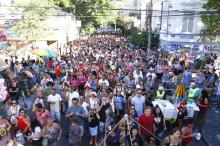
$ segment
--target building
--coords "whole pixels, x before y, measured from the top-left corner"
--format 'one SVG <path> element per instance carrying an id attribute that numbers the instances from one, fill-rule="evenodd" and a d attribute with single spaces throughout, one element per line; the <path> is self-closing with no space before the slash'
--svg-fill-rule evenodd
<path id="1" fill-rule="evenodd" d="M 36 47 L 43 47 L 47 48 L 47 47 L 51 48 L 63 46 L 65 44 L 70 41 L 78 38 L 79 34 L 77 26 L 77 22 L 73 16 L 65 12 L 60 11 L 55 15 L 50 15 L 46 17 L 45 23 L 47 26 L 47 30 L 45 30 L 45 35 L 36 40 L 32 40 L 31 38 L 28 38 L 28 40 L 22 40 L 22 38 L 20 38 L 18 34 L 11 29 L 12 26 L 18 24 L 21 20 L 21 12 L 23 11 L 12 11 L 11 12 L 10 7 L 16 2 L 20 0 L 1 0 L 0 3 L 0 39 L 2 40 L 0 43 L 0 48 L 12 49 L 13 47 L 11 46 L 15 46 L 15 48 L 19 48 L 19 43 L 26 43 L 26 45 L 24 45 L 30 49 L 33 49 L 33 46 Z M 34 45 L 33 44 L 28 46 L 31 42 L 35 42 Z M 24 46 L 23 44 L 21 48 L 25 47 Z"/>
<path id="2" fill-rule="evenodd" d="M 204 11 L 204 9 L 202 9 L 202 5 L 207 1 L 205 0 L 169 0 L 159 0 L 155 2 L 154 0 L 153 0 L 152 23 L 152 30 L 159 33 L 160 35 L 160 47 L 161 49 L 170 50 L 174 51 L 184 47 L 188 47 L 193 49 L 210 50 L 210 48 L 214 49 L 215 50 L 219 49 L 220 45 L 220 44 L 211 44 L 206 42 L 202 42 L 200 39 L 200 32 L 204 26 L 201 20 L 199 12 Z"/>
<path id="3" fill-rule="evenodd" d="M 146 7 L 149 0 L 111 0 L 112 5 L 119 9 L 123 9 L 119 11 L 118 11 L 117 15 L 129 16 L 132 17 L 132 20 L 134 24 L 134 28 L 135 27 L 142 29 L 145 29 L 146 27 L 145 22 L 146 24 L 146 11 L 143 10 L 146 10 Z"/>

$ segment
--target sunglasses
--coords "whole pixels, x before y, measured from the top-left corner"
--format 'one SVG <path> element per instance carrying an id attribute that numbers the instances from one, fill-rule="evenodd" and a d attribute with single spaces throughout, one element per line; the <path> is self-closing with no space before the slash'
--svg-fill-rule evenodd
<path id="1" fill-rule="evenodd" d="M 74 98 L 75 99 L 71 99 L 74 101 L 78 101 L 78 99 Z"/>

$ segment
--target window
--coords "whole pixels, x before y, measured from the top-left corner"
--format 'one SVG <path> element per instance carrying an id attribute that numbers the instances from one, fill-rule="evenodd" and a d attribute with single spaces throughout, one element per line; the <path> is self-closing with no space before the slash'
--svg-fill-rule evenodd
<path id="1" fill-rule="evenodd" d="M 194 21 L 193 17 L 184 17 L 183 20 L 182 28 L 182 32 L 192 32 L 193 30 L 193 19 Z"/>

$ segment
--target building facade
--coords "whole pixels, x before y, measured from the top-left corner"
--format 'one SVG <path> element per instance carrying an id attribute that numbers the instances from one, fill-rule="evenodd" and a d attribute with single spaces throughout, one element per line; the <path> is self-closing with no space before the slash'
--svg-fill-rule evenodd
<path id="1" fill-rule="evenodd" d="M 32 41 L 36 41 L 35 46 L 38 47 L 50 47 L 47 45 L 52 43 L 50 42 L 55 42 L 50 46 L 53 47 L 58 47 L 62 46 L 68 42 L 78 38 L 79 32 L 77 26 L 77 22 L 73 16 L 65 12 L 60 11 L 56 14 L 47 16 L 45 23 L 47 26 L 47 30 L 45 31 L 45 35 L 43 35 L 37 40 L 29 40 L 30 42 Z M 20 0 L 1 0 L 0 3 L 0 37 L 1 39 L 0 48 L 5 47 L 11 48 L 15 41 L 17 43 L 22 41 L 23 42 L 25 41 L 20 39 L 18 34 L 11 29 L 14 25 L 18 24 L 21 20 L 21 12 L 23 11 L 12 11 L 11 12 L 10 7 L 16 2 Z"/>
<path id="2" fill-rule="evenodd" d="M 188 47 L 192 49 L 199 50 L 197 49 L 204 50 L 217 50 L 220 48 L 220 44 L 214 43 L 211 44 L 207 42 L 202 42 L 200 38 L 200 32 L 203 28 L 204 26 L 202 22 L 200 16 L 202 16 L 198 13 L 205 10 L 201 6 L 207 1 L 205 0 L 169 0 L 159 0 L 156 2 L 153 1 L 153 6 L 152 29 L 160 34 L 160 48 L 162 49 L 174 51 L 184 47 Z"/>

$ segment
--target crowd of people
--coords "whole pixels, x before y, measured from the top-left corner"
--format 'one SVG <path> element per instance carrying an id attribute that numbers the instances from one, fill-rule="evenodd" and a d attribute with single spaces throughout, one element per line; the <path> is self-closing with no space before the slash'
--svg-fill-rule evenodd
<path id="1" fill-rule="evenodd" d="M 213 96 L 214 87 L 217 87 L 216 96 L 216 104 L 220 105 L 220 83 L 218 77 L 218 69 L 212 66 L 217 58 L 211 54 L 206 56 L 206 68 L 197 70 L 194 68 L 196 61 L 195 57 L 190 57 L 183 53 L 170 54 L 169 52 L 157 51 L 147 52 L 141 49 L 137 49 L 129 43 L 126 37 L 122 37 L 113 35 L 94 35 L 85 40 L 78 40 L 68 43 L 66 47 L 70 53 L 54 58 L 50 58 L 42 57 L 36 60 L 32 60 L 31 57 L 18 61 L 17 56 L 5 61 L 11 67 L 2 73 L 8 93 L 6 100 L 0 102 L 4 111 L 0 116 L 0 146 L 17 144 L 19 146 L 27 145 L 38 146 L 56 146 L 62 138 L 66 138 L 72 146 L 81 146 L 86 133 L 88 132 L 90 136 L 89 145 L 126 146 L 155 146 L 159 145 L 166 146 L 181 146 L 191 145 L 193 138 L 197 136 L 194 131 L 196 122 L 202 128 L 205 122 L 205 117 L 208 109 L 209 101 L 209 97 Z M 166 100 L 175 105 L 178 112 L 177 118 L 167 120 L 160 106 L 153 103 L 156 100 Z M 188 114 L 186 105 L 192 102 L 196 103 L 200 110 L 197 117 L 188 118 Z M 32 108 L 28 110 L 25 105 L 27 97 L 34 100 Z M 62 122 L 69 125 L 68 133 L 63 133 Z M 64 136 L 61 135 L 68 135 L 68 138 Z"/>

